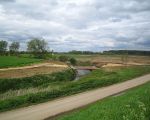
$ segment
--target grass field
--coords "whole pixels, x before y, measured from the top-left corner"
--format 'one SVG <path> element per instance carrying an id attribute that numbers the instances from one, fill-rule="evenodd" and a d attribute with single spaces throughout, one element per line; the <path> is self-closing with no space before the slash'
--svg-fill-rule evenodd
<path id="1" fill-rule="evenodd" d="M 60 120 L 150 120 L 150 82 L 138 87 L 130 90 L 128 91 L 124 94 L 120 94 L 120 96 L 113 96 L 105 99 L 101 101 L 95 103 L 91 105 L 80 110 L 74 112 L 68 115 L 63 116 L 57 119 Z"/>
<path id="2" fill-rule="evenodd" d="M 92 55 L 94 54 L 90 55 L 89 53 L 89 55 L 73 54 L 56 54 L 57 56 L 64 55 L 75 58 L 79 61 L 83 62 L 87 61 L 86 62 L 96 63 L 94 62 L 102 62 L 117 63 L 122 63 L 122 57 L 124 56 L 120 55 L 104 55 L 96 54 Z M 150 56 L 142 56 L 132 55 L 128 55 L 127 63 L 137 63 L 146 64 L 150 64 Z M 90 65 L 89 63 L 88 65 Z"/>
<path id="3" fill-rule="evenodd" d="M 14 67 L 19 66 L 30 65 L 28 64 L 36 63 L 41 61 L 43 60 L 31 58 L 20 57 L 12 56 L 0 56 L 0 68 Z"/>
<path id="4" fill-rule="evenodd" d="M 94 71 L 90 74 L 81 78 L 80 80 L 76 81 L 72 81 L 74 77 L 74 72 L 65 71 L 63 72 L 55 73 L 51 75 L 39 75 L 31 77 L 26 78 L 10 79 L 0 79 L 0 111 L 2 111 L 24 106 L 32 105 L 33 104 L 47 101 L 56 98 L 82 92 L 88 90 L 100 87 L 102 87 L 125 81 L 145 74 L 150 73 L 150 66 L 139 66 L 141 67 L 137 67 L 123 68 L 118 70 L 110 71 L 98 70 Z"/>

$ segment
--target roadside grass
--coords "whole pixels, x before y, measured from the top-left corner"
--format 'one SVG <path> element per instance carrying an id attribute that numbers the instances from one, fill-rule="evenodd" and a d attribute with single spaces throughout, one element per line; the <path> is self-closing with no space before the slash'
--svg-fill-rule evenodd
<path id="1" fill-rule="evenodd" d="M 107 98 L 81 109 L 77 111 L 75 111 L 67 115 L 62 116 L 57 119 L 60 120 L 150 120 L 150 82 L 147 83 L 143 85 L 132 89 L 127 91 L 127 92 L 122 95 L 118 96 L 114 96 Z"/>
<path id="2" fill-rule="evenodd" d="M 124 68 L 118 70 L 110 71 L 105 71 L 101 69 L 100 70 L 96 70 L 92 72 L 88 75 L 83 77 L 77 81 L 72 81 L 75 76 L 74 77 L 74 72 L 68 72 L 70 71 L 58 73 L 50 75 L 35 76 L 27 78 L 17 79 L 11 79 L 3 80 L 5 79 L 0 79 L 0 84 L 2 88 L 0 91 L 0 98 L 1 96 L 0 103 L 0 111 L 4 111 L 7 110 L 24 106 L 26 106 L 43 102 L 57 98 L 78 93 L 92 89 L 98 88 L 110 85 L 128 80 L 142 75 L 150 73 L 150 66 L 138 66 L 134 67 Z"/>
<path id="3" fill-rule="evenodd" d="M 43 60 L 39 59 L 31 58 L 23 57 L 9 56 L 0 56 L 0 68 L 6 68 L 10 67 L 23 66 L 28 65 L 34 63 L 40 62 Z"/>

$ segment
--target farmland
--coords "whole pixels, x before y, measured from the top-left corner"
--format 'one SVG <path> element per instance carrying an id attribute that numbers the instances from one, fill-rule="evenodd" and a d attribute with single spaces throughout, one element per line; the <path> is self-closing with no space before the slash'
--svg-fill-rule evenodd
<path id="1" fill-rule="evenodd" d="M 0 98 L 0 111 L 4 111 L 7 110 L 24 106 L 26 106 L 50 100 L 60 97 L 70 95 L 88 90 L 100 87 L 102 87 L 110 85 L 128 80 L 145 74 L 150 73 L 150 66 L 139 66 L 135 67 L 129 67 L 122 69 L 116 69 L 112 71 L 106 71 L 102 69 L 96 70 L 92 72 L 88 75 L 83 77 L 77 81 L 73 81 L 73 80 L 75 76 L 74 72 L 71 70 L 64 71 L 62 72 L 44 75 L 38 75 L 30 77 L 24 78 L 3 79 L 0 79 L 0 85 L 1 91 Z"/>
<path id="2" fill-rule="evenodd" d="M 42 61 L 41 59 L 30 58 L 28 57 L 23 57 L 9 56 L 0 56 L 0 68 L 4 68 L 13 67 L 22 66 L 29 65 L 34 63 L 38 63 Z"/>
<path id="3" fill-rule="evenodd" d="M 64 55 L 66 56 L 73 57 L 80 61 L 85 61 L 98 62 L 96 61 L 103 62 L 108 62 L 119 63 L 117 62 L 121 63 L 122 61 L 122 59 L 123 55 L 111 55 L 95 54 L 88 54 L 90 55 L 82 54 L 71 54 L 68 53 L 64 54 L 56 54 L 56 56 Z M 149 58 L 150 60 L 150 56 L 144 56 L 132 55 L 128 55 L 128 62 L 131 63 L 129 62 L 146 63 L 150 63 Z"/>
<path id="4" fill-rule="evenodd" d="M 50 62 L 46 63 L 40 63 L 28 66 L 21 67 L 11 68 L 6 69 L 8 68 L 2 69 L 0 71 L 0 78 L 19 78 L 30 77 L 35 75 L 48 74 L 55 72 L 59 72 L 67 69 L 69 67 L 66 65 L 58 64 L 57 62 L 57 64 L 53 62 Z"/>
<path id="5" fill-rule="evenodd" d="M 117 120 L 149 120 L 150 118 L 150 95 L 150 82 L 143 85 L 128 91 L 125 93 L 107 98 L 88 106 L 81 109 L 72 113 L 68 114 L 58 118 L 58 120 L 100 120 L 112 120 L 110 119 Z"/>

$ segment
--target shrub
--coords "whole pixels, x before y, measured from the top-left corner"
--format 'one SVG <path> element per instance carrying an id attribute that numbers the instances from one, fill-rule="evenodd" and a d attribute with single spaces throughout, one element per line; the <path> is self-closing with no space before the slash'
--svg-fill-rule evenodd
<path id="1" fill-rule="evenodd" d="M 5 79 L 0 79 L 0 93 L 7 92 L 5 91 L 11 90 L 15 90 L 24 88 L 28 88 L 41 86 L 46 84 L 58 81 L 70 81 L 74 79 L 75 78 L 75 74 L 74 70 L 69 69 L 69 70 L 64 71 L 56 73 L 44 75 L 38 75 L 30 77 L 22 78 Z"/>
<path id="2" fill-rule="evenodd" d="M 60 56 L 59 55 L 59 59 L 61 62 L 65 62 L 69 60 L 69 57 L 64 55 Z"/>
<path id="3" fill-rule="evenodd" d="M 69 60 L 72 65 L 76 65 L 77 64 L 77 60 L 74 58 L 70 58 Z"/>

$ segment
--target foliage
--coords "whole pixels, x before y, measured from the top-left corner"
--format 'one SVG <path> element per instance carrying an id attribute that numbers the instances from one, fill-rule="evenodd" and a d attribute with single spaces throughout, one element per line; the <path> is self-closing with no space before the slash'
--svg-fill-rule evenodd
<path id="1" fill-rule="evenodd" d="M 36 78 L 35 76 L 36 80 L 34 80 L 34 76 L 32 79 L 26 81 L 31 81 L 28 85 L 27 82 L 24 84 L 22 83 L 26 80 L 15 82 L 15 84 L 13 84 L 14 79 L 13 81 L 12 79 L 12 86 L 13 85 L 15 85 L 14 89 L 25 88 L 28 86 L 37 88 L 38 89 L 43 89 L 43 90 L 31 92 L 20 95 L 19 96 L 15 95 L 11 98 L 11 97 L 4 100 L 0 100 L 0 111 L 2 111 L 18 107 L 30 105 L 34 103 L 38 103 L 59 97 L 70 95 L 88 90 L 100 87 L 102 87 L 106 86 L 125 81 L 144 74 L 150 73 L 150 66 L 142 66 L 138 67 L 134 67 L 121 69 L 115 71 L 107 72 L 109 71 L 99 70 L 93 71 L 92 73 L 88 75 L 83 77 L 77 81 L 73 81 L 72 83 L 71 79 L 74 78 L 74 74 L 70 73 L 66 76 L 72 76 L 70 77 L 65 79 L 66 75 L 63 74 L 65 73 L 59 74 L 58 75 L 52 75 L 52 76 L 54 80 L 50 81 L 44 79 L 49 79 L 49 77 L 44 76 L 37 79 L 37 75 Z M 3 83 L 1 85 L 7 84 L 8 86 L 11 85 L 10 83 L 3 81 Z M 8 87 L 7 86 L 8 90 L 5 89 L 4 91 L 7 91 L 11 89 Z M 54 82 L 56 77 L 60 79 L 58 79 Z M 45 80 L 44 81 L 44 82 L 41 81 Z M 13 90 L 12 88 L 11 92 Z M 18 83 L 18 87 L 17 85 Z M 23 84 L 23 88 L 22 86 Z"/>
<path id="2" fill-rule="evenodd" d="M 59 56 L 59 60 L 62 62 L 65 62 L 69 60 L 69 57 L 64 55 L 60 55 L 62 56 Z"/>
<path id="3" fill-rule="evenodd" d="M 8 45 L 7 41 L 5 41 L 1 40 L 0 43 L 0 53 L 1 55 L 5 54 L 5 53 L 7 49 L 7 45 Z"/>
<path id="4" fill-rule="evenodd" d="M 17 54 L 17 53 L 19 50 L 20 45 L 19 42 L 12 42 L 10 46 L 9 45 L 9 50 L 11 54 Z"/>
<path id="5" fill-rule="evenodd" d="M 120 96 L 115 96 L 107 98 L 101 101 L 95 103 L 87 107 L 72 113 L 71 114 L 60 117 L 58 120 L 100 120 L 98 119 L 103 120 L 149 120 L 150 118 L 150 81 L 149 83 L 133 89 Z"/>
<path id="6" fill-rule="evenodd" d="M 108 50 L 110 51 L 105 51 L 102 53 L 108 55 L 113 54 L 124 55 L 125 53 L 125 56 L 127 52 L 129 56 L 130 55 L 139 55 L 150 56 L 150 51 L 134 50 Z"/>
<path id="7" fill-rule="evenodd" d="M 74 58 L 70 58 L 69 60 L 72 65 L 76 65 L 77 64 L 77 60 Z"/>
<path id="8" fill-rule="evenodd" d="M 67 53 L 74 54 L 88 54 L 86 55 L 91 54 L 97 54 L 99 52 L 87 51 L 79 51 L 73 50 Z"/>
<path id="9" fill-rule="evenodd" d="M 35 57 L 40 58 L 44 58 L 46 53 L 47 53 L 48 49 L 47 43 L 44 39 L 40 39 L 36 38 L 34 39 L 33 39 L 27 43 L 27 50 L 32 53 L 33 53 Z"/>
<path id="10" fill-rule="evenodd" d="M 38 75 L 30 77 L 22 78 L 5 79 L 0 79 L 0 93 L 2 93 L 10 90 L 14 90 L 26 88 L 29 88 L 41 86 L 54 82 L 63 81 L 70 81 L 74 79 L 75 77 L 75 72 L 72 70 L 67 70 L 65 71 L 56 73 L 45 75 Z"/>

